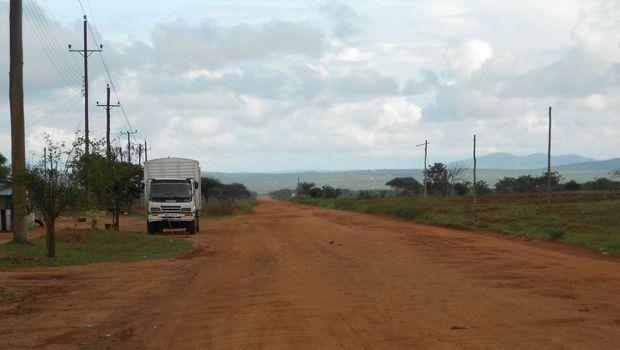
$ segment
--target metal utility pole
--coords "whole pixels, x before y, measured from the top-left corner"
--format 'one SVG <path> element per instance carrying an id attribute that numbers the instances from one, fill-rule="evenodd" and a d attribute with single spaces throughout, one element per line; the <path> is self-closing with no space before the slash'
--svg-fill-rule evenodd
<path id="1" fill-rule="evenodd" d="M 76 52 L 80 53 L 83 57 L 84 63 L 83 62 L 84 70 L 84 114 L 85 122 L 84 120 L 85 132 L 85 154 L 89 156 L 89 118 L 88 95 L 88 57 L 94 52 L 102 52 L 102 45 L 100 45 L 99 49 L 88 49 L 88 27 L 87 18 L 84 14 L 83 31 L 83 49 L 79 50 L 73 50 L 71 44 L 68 45 L 70 52 Z"/>
<path id="2" fill-rule="evenodd" d="M 25 140 L 24 117 L 23 80 L 23 53 L 22 30 L 22 0 L 11 0 L 9 17 L 10 25 L 10 87 L 9 91 L 11 122 L 11 144 L 12 150 L 11 154 L 12 172 L 11 180 L 13 205 L 12 212 L 13 218 L 12 223 L 13 241 L 19 243 L 23 243 L 27 241 L 27 235 L 26 212 L 27 203 L 26 190 L 24 181 L 25 169 Z"/>
<path id="3" fill-rule="evenodd" d="M 474 212 L 476 209 L 477 202 L 476 183 L 477 183 L 476 176 L 477 167 L 476 148 L 476 136 L 474 133 L 473 140 L 473 202 Z"/>
<path id="4" fill-rule="evenodd" d="M 428 192 L 427 185 L 427 162 L 428 144 L 429 144 L 428 140 L 425 140 L 425 143 L 417 145 L 416 147 L 419 147 L 424 146 L 424 153 L 425 151 L 424 160 L 424 169 L 423 173 L 424 177 L 423 183 L 424 181 L 424 197 L 427 197 Z"/>
<path id="5" fill-rule="evenodd" d="M 128 159 L 128 163 L 131 163 L 131 145 L 130 136 L 137 133 L 137 130 L 133 130 L 135 131 L 131 131 L 121 132 L 121 135 L 127 135 L 127 139 L 128 143 L 127 147 L 128 151 L 127 157 Z"/>
<path id="6" fill-rule="evenodd" d="M 547 204 L 551 203 L 550 202 L 551 190 L 551 142 L 552 120 L 552 108 L 550 105 L 549 110 L 549 114 L 548 137 L 548 144 L 547 175 Z"/>
<path id="7" fill-rule="evenodd" d="M 106 104 L 100 104 L 97 100 L 97 107 L 104 107 L 106 111 L 106 154 L 108 158 L 111 158 L 111 151 L 110 128 L 110 110 L 115 107 L 120 107 L 120 101 L 115 105 L 110 105 L 110 87 L 107 83 L 106 92 Z"/>

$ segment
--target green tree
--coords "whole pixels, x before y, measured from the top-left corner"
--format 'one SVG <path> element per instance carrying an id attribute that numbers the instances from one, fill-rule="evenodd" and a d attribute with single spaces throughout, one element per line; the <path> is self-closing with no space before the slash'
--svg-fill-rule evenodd
<path id="1" fill-rule="evenodd" d="M 340 196 L 341 190 L 339 189 L 337 189 L 329 185 L 325 185 L 321 188 L 322 192 L 322 197 L 327 198 L 336 198 Z"/>
<path id="2" fill-rule="evenodd" d="M 129 210 L 141 193 L 141 184 L 143 180 L 143 168 L 139 165 L 117 161 L 113 159 L 109 160 L 102 155 L 95 155 L 90 160 L 90 169 L 94 172 L 90 177 L 90 185 L 92 193 L 97 202 L 98 206 L 105 206 L 112 214 L 112 227 L 116 230 L 120 230 L 120 215 L 124 212 Z"/>
<path id="3" fill-rule="evenodd" d="M 439 195 L 447 193 L 448 189 L 448 170 L 445 164 L 438 162 L 430 166 L 426 171 L 426 176 L 428 183 L 428 189 L 430 194 Z"/>
<path id="4" fill-rule="evenodd" d="M 88 208 L 96 207 L 102 209 L 106 209 L 112 213 L 112 227 L 116 230 L 120 230 L 120 216 L 123 212 L 128 211 L 135 201 L 140 196 L 143 177 L 143 170 L 142 166 L 120 161 L 113 156 L 107 157 L 104 140 L 93 140 L 90 144 L 91 151 L 89 155 L 83 154 L 84 139 L 80 137 L 75 138 L 71 162 L 72 175 L 82 191 L 82 201 L 84 206 Z M 87 184 L 90 193 L 86 193 Z"/>
<path id="5" fill-rule="evenodd" d="M 581 185 L 574 180 L 568 181 L 570 182 L 565 183 L 563 187 L 565 191 L 577 191 L 581 190 Z"/>
<path id="6" fill-rule="evenodd" d="M 37 163 L 28 167 L 25 173 L 25 181 L 31 202 L 35 209 L 41 213 L 45 224 L 46 234 L 47 257 L 52 258 L 56 256 L 55 232 L 55 221 L 60 216 L 63 211 L 75 203 L 79 197 L 79 190 L 66 165 L 66 158 L 69 153 L 63 143 L 54 143 L 46 136 L 46 152 L 47 156 L 43 158 Z"/>
<path id="7" fill-rule="evenodd" d="M 302 197 L 309 197 L 311 189 L 315 187 L 315 184 L 311 182 L 301 182 L 300 184 L 299 182 L 298 188 L 299 196 Z"/>
<path id="8" fill-rule="evenodd" d="M 249 191 L 245 185 L 239 183 L 225 184 L 214 178 L 205 177 L 201 179 L 203 195 L 207 202 L 218 201 L 234 200 L 249 199 L 253 197 L 253 193 Z"/>
<path id="9" fill-rule="evenodd" d="M 323 196 L 323 192 L 321 188 L 315 187 L 314 187 L 310 189 L 308 195 L 312 198 L 319 198 Z"/>
<path id="10" fill-rule="evenodd" d="M 470 183 L 468 182 L 457 182 L 452 186 L 455 194 L 458 196 L 463 196 L 469 193 L 470 189 Z"/>
<path id="11" fill-rule="evenodd" d="M 7 178 L 9 173 L 10 173 L 10 169 L 6 163 L 7 163 L 7 159 L 4 155 L 0 153 L 0 181 L 6 181 Z"/>
<path id="12" fill-rule="evenodd" d="M 492 191 L 488 184 L 484 181 L 477 181 L 474 186 L 475 186 L 475 190 L 477 195 L 487 195 L 492 193 Z"/>
<path id="13" fill-rule="evenodd" d="M 208 202 L 213 199 L 212 197 L 216 194 L 218 188 L 220 188 L 223 184 L 217 179 L 210 177 L 202 177 L 201 180 L 201 184 L 202 194 L 206 202 Z"/>
<path id="14" fill-rule="evenodd" d="M 423 192 L 423 185 L 418 182 L 415 178 L 411 177 L 397 177 L 387 182 L 386 185 L 398 191 L 400 196 L 406 196 L 417 195 Z"/>

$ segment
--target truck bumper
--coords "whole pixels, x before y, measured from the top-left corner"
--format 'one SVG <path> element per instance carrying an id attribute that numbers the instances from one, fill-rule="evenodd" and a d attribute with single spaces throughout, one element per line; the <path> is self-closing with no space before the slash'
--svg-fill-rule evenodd
<path id="1" fill-rule="evenodd" d="M 161 214 L 155 215 L 149 214 L 147 218 L 148 223 L 149 222 L 171 222 L 169 223 L 175 222 L 186 223 L 191 222 L 194 220 L 194 216 L 187 216 L 180 214 Z"/>

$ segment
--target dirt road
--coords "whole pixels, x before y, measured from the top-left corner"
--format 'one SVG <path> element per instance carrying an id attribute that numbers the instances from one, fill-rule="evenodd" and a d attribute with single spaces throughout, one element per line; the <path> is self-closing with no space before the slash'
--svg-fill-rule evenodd
<path id="1" fill-rule="evenodd" d="M 420 225 L 391 219 L 267 201 L 257 207 L 253 215 L 204 222 L 201 233 L 193 238 L 195 249 L 178 257 L 131 264 L 111 264 L 0 272 L 0 286 L 31 285 L 23 300 L 0 305 L 0 348 L 157 349 L 452 349 L 614 349 L 620 348 L 620 263 L 616 260 L 496 236 Z"/>

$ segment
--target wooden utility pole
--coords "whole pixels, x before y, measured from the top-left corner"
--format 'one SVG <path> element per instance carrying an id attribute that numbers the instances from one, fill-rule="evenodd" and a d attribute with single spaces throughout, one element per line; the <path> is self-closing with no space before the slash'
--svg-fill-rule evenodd
<path id="1" fill-rule="evenodd" d="M 83 28 L 83 49 L 79 50 L 73 50 L 71 44 L 68 45 L 70 52 L 76 52 L 80 53 L 83 57 L 84 75 L 84 110 L 85 142 L 85 154 L 89 156 L 89 109 L 88 98 L 89 94 L 88 83 L 88 57 L 94 52 L 102 52 L 102 45 L 100 45 L 99 49 L 88 49 L 88 24 L 86 15 L 84 15 Z"/>
<path id="2" fill-rule="evenodd" d="M 148 141 L 144 140 L 144 150 L 145 160 L 143 161 L 148 162 L 148 153 L 147 142 Z"/>
<path id="3" fill-rule="evenodd" d="M 135 131 L 131 131 L 121 132 L 121 135 L 127 135 L 127 139 L 128 143 L 127 146 L 128 152 L 127 156 L 128 160 L 128 163 L 131 163 L 131 141 L 130 136 L 137 133 L 137 130 L 133 130 Z"/>
<path id="4" fill-rule="evenodd" d="M 142 163 L 142 145 L 140 142 L 138 145 L 138 158 L 139 160 L 138 165 L 141 165 Z"/>
<path id="5" fill-rule="evenodd" d="M 551 188 L 551 142 L 552 120 L 552 108 L 550 105 L 549 110 L 549 114 L 548 137 L 548 144 L 547 175 L 547 204 L 550 204 Z"/>
<path id="6" fill-rule="evenodd" d="M 473 187 L 472 185 L 473 191 L 473 203 L 474 211 L 476 210 L 477 202 L 476 184 L 477 184 L 476 174 L 477 168 L 476 147 L 476 136 L 474 133 L 473 140 Z"/>
<path id="7" fill-rule="evenodd" d="M 10 87 L 9 91 L 11 122 L 11 144 L 12 150 L 11 154 L 12 172 L 11 180 L 12 188 L 12 197 L 13 205 L 12 212 L 13 218 L 12 223 L 13 241 L 19 243 L 23 243 L 27 241 L 27 234 L 26 211 L 27 203 L 26 190 L 24 181 L 25 169 L 25 140 L 24 117 L 23 80 L 23 53 L 22 30 L 22 0 L 11 0 L 9 17 L 10 25 Z"/>
<path id="8" fill-rule="evenodd" d="M 109 160 L 111 157 L 111 151 L 110 128 L 110 110 L 115 107 L 120 107 L 120 101 L 115 105 L 110 105 L 110 87 L 107 83 L 106 90 L 106 104 L 100 104 L 97 100 L 97 107 L 104 107 L 106 111 L 106 154 Z"/>
<path id="9" fill-rule="evenodd" d="M 428 144 L 429 144 L 428 140 L 425 140 L 425 143 L 417 145 L 416 147 L 419 147 L 424 146 L 424 168 L 423 172 L 424 178 L 423 182 L 424 188 L 424 197 L 427 197 L 428 193 L 427 182 L 428 184 L 427 177 L 427 162 Z"/>

